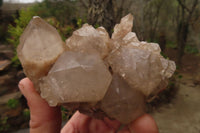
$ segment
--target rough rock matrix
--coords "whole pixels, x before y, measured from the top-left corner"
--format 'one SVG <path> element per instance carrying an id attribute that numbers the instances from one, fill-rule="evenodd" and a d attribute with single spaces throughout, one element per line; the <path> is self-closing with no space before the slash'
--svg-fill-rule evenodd
<path id="1" fill-rule="evenodd" d="M 154 94 L 167 86 L 167 80 L 171 77 L 174 72 L 176 67 L 174 62 L 163 58 L 160 54 L 161 51 L 159 45 L 155 43 L 140 42 L 134 32 L 132 32 L 133 20 L 133 16 L 130 14 L 122 18 L 119 25 L 118 23 L 115 27 L 111 39 L 106 31 L 102 26 L 96 29 L 90 25 L 85 24 L 79 29 L 73 32 L 72 36 L 67 39 L 65 45 L 55 28 L 54 28 L 39 17 L 33 17 L 20 39 L 20 44 L 17 49 L 18 55 L 24 69 L 25 74 L 32 80 L 36 88 L 44 99 L 48 102 L 50 106 L 64 105 L 69 110 L 73 111 L 78 110 L 83 113 L 100 119 L 106 116 L 112 119 L 116 119 L 122 123 L 127 124 L 134 120 L 145 112 L 145 101 L 148 96 Z"/>

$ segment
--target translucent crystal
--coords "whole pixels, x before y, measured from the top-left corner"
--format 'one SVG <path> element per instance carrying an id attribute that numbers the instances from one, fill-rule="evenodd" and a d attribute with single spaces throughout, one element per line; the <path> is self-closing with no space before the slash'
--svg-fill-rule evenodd
<path id="1" fill-rule="evenodd" d="M 174 71 L 176 68 L 175 62 L 173 61 L 167 60 L 163 58 L 160 58 L 160 59 L 162 63 L 163 68 L 162 73 L 162 74 L 166 79 L 171 77 L 173 75 Z"/>
<path id="2" fill-rule="evenodd" d="M 143 114 L 145 109 L 145 98 L 143 94 L 139 91 L 130 87 L 125 81 L 125 80 L 118 75 L 114 73 L 113 78 L 113 79 L 109 88 L 105 96 L 101 102 L 101 107 L 104 112 L 109 116 L 125 124 L 129 123 L 130 122 Z"/>
<path id="3" fill-rule="evenodd" d="M 106 67 L 98 54 L 94 53 L 88 53 L 72 52 L 68 51 L 70 52 L 64 52 L 58 59 L 54 65 L 51 69 L 46 77 L 42 78 L 42 82 L 40 86 L 41 90 L 41 95 L 48 101 L 50 105 L 54 106 L 58 103 L 81 102 L 96 102 L 101 100 L 104 96 L 106 92 L 111 81 L 112 77 L 110 73 Z"/>
<path id="4" fill-rule="evenodd" d="M 161 60 L 165 60 L 166 62 L 164 63 L 170 62 L 159 55 L 144 49 L 127 46 L 122 46 L 117 50 L 109 55 L 108 59 L 107 59 L 109 64 L 115 73 L 119 73 L 129 84 L 133 88 L 143 92 L 146 96 L 147 96 L 157 89 L 157 87 L 160 83 L 162 79 L 167 79 L 166 74 L 163 74 L 163 71 L 169 71 L 165 69 L 171 69 L 169 72 L 173 73 L 175 64 L 174 63 L 170 64 L 173 66 L 172 69 L 168 67 L 163 68 L 163 63 L 162 65 Z"/>
<path id="5" fill-rule="evenodd" d="M 32 80 L 36 82 L 41 77 L 47 74 L 52 65 L 56 60 L 61 53 L 65 50 L 64 45 L 64 43 L 58 33 L 56 29 L 47 23 L 39 17 L 33 17 L 33 18 L 28 25 L 20 38 L 20 43 L 17 50 L 18 56 L 21 62 L 24 69 L 24 71 L 28 77 Z"/>
<path id="6" fill-rule="evenodd" d="M 108 43 L 110 39 L 109 35 L 104 27 L 99 27 L 96 29 L 102 38 L 103 38 L 104 42 Z"/>
<path id="7" fill-rule="evenodd" d="M 111 50 L 115 50 L 119 48 L 121 46 L 119 45 L 124 45 L 124 43 L 126 43 L 127 38 L 130 39 L 130 37 L 136 39 L 137 37 L 136 38 L 132 36 L 133 34 L 131 36 L 132 31 L 131 33 L 133 25 L 133 16 L 130 14 L 127 15 L 121 19 L 120 23 L 115 25 L 113 34 L 112 35 L 112 42 L 110 42 L 109 47 Z M 123 39 L 124 37 L 124 41 Z"/>
<path id="8" fill-rule="evenodd" d="M 130 44 L 134 42 L 138 43 L 139 41 L 135 33 L 134 32 L 130 32 L 128 33 L 124 36 L 125 37 L 121 39 L 123 40 L 125 45 L 126 45 Z"/>
<path id="9" fill-rule="evenodd" d="M 127 34 L 132 31 L 133 23 L 133 16 L 130 14 L 128 14 L 128 15 L 122 18 L 120 22 L 120 24 L 116 24 L 114 28 L 114 31 L 112 35 L 112 39 L 114 39 L 114 40 L 122 38 Z"/>
<path id="10" fill-rule="evenodd" d="M 161 55 L 160 54 L 161 50 L 158 44 L 156 43 L 149 43 L 142 41 L 140 46 L 138 47 L 140 48 L 154 53 L 155 54 Z"/>
<path id="11" fill-rule="evenodd" d="M 107 37 L 106 37 L 107 35 L 105 33 L 105 29 L 102 29 L 102 28 L 98 30 L 94 29 L 91 25 L 85 24 L 84 23 L 83 27 L 75 31 L 74 31 L 72 36 L 66 40 L 66 45 L 71 49 L 69 50 L 76 51 L 80 51 L 84 52 L 93 51 L 97 51 L 103 59 L 108 53 L 108 47 L 106 41 L 105 41 Z"/>

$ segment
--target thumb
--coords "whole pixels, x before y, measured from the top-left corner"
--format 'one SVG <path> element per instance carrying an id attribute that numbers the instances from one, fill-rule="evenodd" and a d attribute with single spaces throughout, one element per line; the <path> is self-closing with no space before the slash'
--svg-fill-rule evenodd
<path id="1" fill-rule="evenodd" d="M 150 115 L 146 114 L 144 114 L 144 115 L 138 118 L 129 125 L 129 129 L 131 132 L 140 133 L 158 133 L 158 128 L 155 121 L 154 120 Z"/>
<path id="2" fill-rule="evenodd" d="M 60 132 L 61 126 L 61 112 L 59 107 L 50 107 L 47 102 L 44 99 L 43 100 L 35 89 L 32 82 L 27 78 L 23 78 L 19 83 L 19 86 L 20 90 L 23 94 L 27 100 L 29 108 L 30 108 L 30 133 L 36 133 L 40 132 L 45 133 L 53 133 Z"/>

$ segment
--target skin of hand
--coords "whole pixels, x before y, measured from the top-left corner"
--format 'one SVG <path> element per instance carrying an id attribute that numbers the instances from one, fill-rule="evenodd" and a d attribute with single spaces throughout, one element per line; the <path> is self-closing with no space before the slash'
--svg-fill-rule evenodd
<path id="1" fill-rule="evenodd" d="M 120 131 L 118 131 L 120 127 L 121 124 L 117 121 L 113 120 L 109 120 L 108 118 L 104 118 L 104 120 L 101 120 L 95 119 L 80 113 L 77 111 L 61 130 L 61 112 L 60 107 L 50 107 L 44 99 L 43 100 L 35 89 L 32 82 L 27 78 L 23 78 L 19 83 L 19 86 L 20 90 L 27 100 L 28 105 L 30 109 L 30 133 L 84 133 L 158 133 L 158 129 L 156 124 L 154 120 L 150 115 L 146 114 L 140 117 L 131 123 L 127 126 L 123 127 Z"/>

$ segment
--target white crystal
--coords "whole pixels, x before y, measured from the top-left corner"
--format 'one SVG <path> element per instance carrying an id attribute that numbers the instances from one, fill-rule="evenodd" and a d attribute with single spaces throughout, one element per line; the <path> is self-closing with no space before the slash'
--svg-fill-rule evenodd
<path id="1" fill-rule="evenodd" d="M 150 94 L 156 89 L 160 82 L 161 82 L 162 78 L 161 72 L 163 69 L 160 59 L 161 56 L 160 56 L 149 51 L 127 46 L 122 46 L 117 50 L 109 55 L 108 60 L 109 63 L 115 73 L 119 73 L 129 84 L 133 88 L 143 92 L 146 96 Z"/>
<path id="2" fill-rule="evenodd" d="M 127 34 L 132 31 L 133 23 L 133 16 L 130 14 L 127 15 L 121 19 L 120 24 L 116 24 L 114 28 L 114 31 L 112 35 L 112 39 L 116 39 L 114 40 L 122 38 Z"/>
<path id="3" fill-rule="evenodd" d="M 55 97 L 55 103 L 59 103 L 80 102 L 96 102 L 101 100 L 104 96 L 106 92 L 111 81 L 112 77 L 110 73 L 106 67 L 98 54 L 94 53 L 90 53 L 70 52 L 64 52 L 59 58 L 52 68 L 49 72 L 47 76 L 42 79 L 41 88 L 43 88 L 41 91 L 43 97 L 49 101 L 48 99 L 54 99 Z M 53 104 L 49 103 L 53 106 L 55 105 Z M 42 86 L 47 86 L 49 87 L 44 87 Z"/>
<path id="4" fill-rule="evenodd" d="M 94 29 L 91 25 L 85 24 L 83 27 L 75 31 L 74 31 L 72 36 L 66 40 L 66 45 L 71 49 L 69 50 L 76 51 L 86 52 L 93 51 L 97 51 L 103 59 L 108 53 L 108 47 L 106 41 L 105 42 L 106 38 L 105 31 L 102 31 L 105 29 L 102 29 L 102 28 L 98 30 Z M 102 32 L 99 31 L 101 30 Z M 102 33 L 103 32 L 105 33 Z"/>

